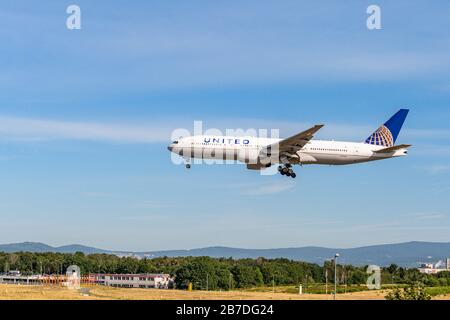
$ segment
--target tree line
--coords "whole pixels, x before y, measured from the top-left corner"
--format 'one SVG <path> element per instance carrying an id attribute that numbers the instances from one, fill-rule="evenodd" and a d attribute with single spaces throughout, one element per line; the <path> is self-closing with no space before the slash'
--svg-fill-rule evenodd
<path id="1" fill-rule="evenodd" d="M 41 253 L 20 252 L 16 253 L 0 253 L 0 267 L 4 265 L 4 271 L 18 270 L 25 274 L 63 274 L 69 265 L 79 265 L 82 274 L 95 273 L 111 273 L 116 274 L 133 273 L 167 273 L 174 277 L 176 288 L 186 289 L 191 283 L 194 290 L 225 290 L 263 286 L 280 285 L 312 285 L 316 283 L 334 282 L 334 264 L 330 261 L 325 262 L 323 266 L 316 264 L 297 261 L 282 258 L 274 259 L 242 259 L 199 257 L 161 257 L 149 259 L 138 259 L 134 257 L 120 257 L 109 254 L 85 254 L 78 252 L 73 254 L 63 253 Z M 442 272 L 437 275 L 423 275 L 416 269 L 403 268 L 393 264 L 381 270 L 381 284 L 392 283 L 404 283 L 421 282 L 428 286 L 450 286 L 450 272 Z M 339 284 L 365 284 L 369 275 L 366 272 L 367 266 L 337 265 L 337 280 Z"/>

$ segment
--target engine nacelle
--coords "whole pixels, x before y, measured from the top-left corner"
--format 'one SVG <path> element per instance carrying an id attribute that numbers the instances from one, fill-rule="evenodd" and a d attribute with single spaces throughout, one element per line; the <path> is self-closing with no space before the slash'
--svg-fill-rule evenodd
<path id="1" fill-rule="evenodd" d="M 252 170 L 260 170 L 265 169 L 270 167 L 271 166 L 270 162 L 269 164 L 264 164 L 258 163 L 260 164 L 247 164 L 247 169 Z"/>
<path id="2" fill-rule="evenodd" d="M 299 163 L 304 164 L 308 164 L 317 162 L 317 159 L 314 157 L 308 154 L 302 153 L 303 152 L 299 152 L 297 153 L 298 157 Z"/>
<path id="3" fill-rule="evenodd" d="M 242 149 L 238 151 L 237 158 L 238 161 L 252 165 L 256 165 L 256 164 L 260 163 L 259 155 L 259 151 L 254 149 Z"/>

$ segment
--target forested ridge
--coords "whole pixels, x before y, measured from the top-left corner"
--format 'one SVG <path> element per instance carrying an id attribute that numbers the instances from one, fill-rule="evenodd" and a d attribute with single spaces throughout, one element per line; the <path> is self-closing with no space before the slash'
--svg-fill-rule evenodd
<path id="1" fill-rule="evenodd" d="M 0 267 L 3 266 L 3 271 L 18 270 L 25 274 L 56 274 L 65 273 L 66 268 L 71 265 L 79 266 L 82 274 L 95 273 L 166 273 L 174 277 L 176 288 L 185 289 L 191 282 L 194 289 L 225 290 L 236 288 L 245 288 L 274 285 L 292 285 L 320 283 L 324 283 L 327 277 L 329 283 L 333 283 L 334 273 L 334 267 L 332 262 L 328 261 L 323 265 L 308 263 L 281 258 L 277 259 L 242 259 L 199 257 L 163 257 L 148 259 L 139 259 L 132 257 L 120 257 L 109 254 L 86 254 L 79 252 L 74 254 L 58 253 L 41 253 L 20 252 L 16 253 L 0 253 Z M 393 265 L 381 269 L 382 283 L 406 283 L 419 280 L 427 285 L 450 285 L 450 272 L 442 272 L 437 275 L 428 275 L 420 274 L 417 269 L 407 269 Z M 337 269 L 338 282 L 342 284 L 365 284 L 369 275 L 366 271 L 367 267 L 359 267 L 338 264 Z"/>

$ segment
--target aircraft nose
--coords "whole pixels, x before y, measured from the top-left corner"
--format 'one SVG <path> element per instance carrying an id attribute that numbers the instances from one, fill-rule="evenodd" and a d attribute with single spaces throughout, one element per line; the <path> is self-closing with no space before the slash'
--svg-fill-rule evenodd
<path id="1" fill-rule="evenodd" d="M 170 152 L 171 150 L 172 152 L 173 148 L 172 146 L 168 146 L 167 148 Z"/>

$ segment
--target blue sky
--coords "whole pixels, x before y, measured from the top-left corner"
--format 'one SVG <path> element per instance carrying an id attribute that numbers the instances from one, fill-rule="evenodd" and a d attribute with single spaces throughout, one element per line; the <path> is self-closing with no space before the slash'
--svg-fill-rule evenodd
<path id="1" fill-rule="evenodd" d="M 110 249 L 147 250 L 190 248 L 215 245 L 255 248 L 289 247 L 310 245 L 351 247 L 413 240 L 449 241 L 450 227 L 450 3 L 446 1 L 282 1 L 134 1 L 132 5 L 124 1 L 55 1 L 34 4 L 28 1 L 2 1 L 0 13 L 0 140 L 0 242 L 40 241 L 55 245 L 78 243 Z M 279 176 L 262 176 L 241 166 L 196 166 L 188 173 L 183 167 L 173 165 L 166 147 L 175 128 L 193 128 L 193 120 L 203 120 L 205 128 L 279 128 L 282 137 L 300 131 L 315 123 L 326 123 L 316 138 L 362 141 L 399 108 L 412 109 L 397 142 L 414 144 L 409 157 L 346 167 L 310 166 L 298 168 L 296 181 Z M 374 2 L 381 7 L 382 30 L 369 31 L 366 27 L 366 7 Z M 73 3 L 81 7 L 82 30 L 66 29 L 66 7 Z"/>

